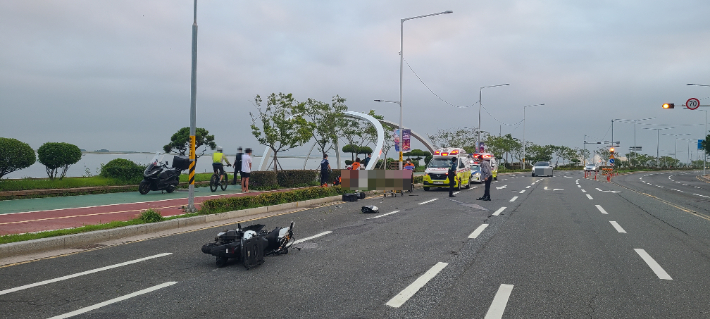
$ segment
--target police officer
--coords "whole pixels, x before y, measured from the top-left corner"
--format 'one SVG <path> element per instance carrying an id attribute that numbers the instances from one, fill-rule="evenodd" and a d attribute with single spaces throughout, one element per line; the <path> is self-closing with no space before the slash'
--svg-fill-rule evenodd
<path id="1" fill-rule="evenodd" d="M 454 186 L 456 181 L 455 182 L 456 173 L 458 165 L 456 156 L 451 160 L 451 164 L 448 171 L 449 187 L 449 197 L 455 197 L 455 195 L 453 195 Z"/>

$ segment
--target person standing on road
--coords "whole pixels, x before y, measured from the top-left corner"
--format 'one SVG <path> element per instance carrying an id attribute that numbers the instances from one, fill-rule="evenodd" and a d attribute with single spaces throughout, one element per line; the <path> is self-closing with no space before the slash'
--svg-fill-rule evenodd
<path id="1" fill-rule="evenodd" d="M 241 146 L 240 146 L 236 155 L 234 165 L 235 170 L 234 173 L 234 178 L 231 184 L 236 186 L 237 178 L 237 173 L 241 173 L 243 150 Z"/>
<path id="2" fill-rule="evenodd" d="M 484 160 L 482 155 L 478 155 L 478 159 L 481 164 L 481 171 L 482 177 L 485 181 L 485 188 L 484 195 L 477 200 L 490 201 L 490 187 L 492 180 L 492 171 L 490 161 L 489 159 Z"/>
<path id="3" fill-rule="evenodd" d="M 249 148 L 247 148 L 241 159 L 242 160 L 241 169 L 241 181 L 242 192 L 246 193 L 248 190 L 249 179 L 251 171 L 252 165 L 252 161 L 251 156 L 252 150 Z"/>
<path id="4" fill-rule="evenodd" d="M 327 186 L 328 179 L 329 177 L 329 173 L 331 169 L 330 164 L 329 166 L 328 155 L 324 153 L 323 158 L 323 159 L 320 164 L 321 176 L 321 180 L 320 185 L 323 186 Z"/>
<path id="5" fill-rule="evenodd" d="M 457 158 L 455 157 L 451 159 L 451 164 L 448 171 L 449 187 L 449 197 L 456 197 L 453 193 L 455 183 L 456 173 L 458 166 Z"/>

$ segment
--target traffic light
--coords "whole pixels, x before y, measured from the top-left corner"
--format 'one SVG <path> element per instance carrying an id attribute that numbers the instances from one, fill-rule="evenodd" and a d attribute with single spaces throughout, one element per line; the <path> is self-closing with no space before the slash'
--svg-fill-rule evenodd
<path id="1" fill-rule="evenodd" d="M 674 109 L 674 103 L 666 103 L 661 106 L 665 109 Z"/>

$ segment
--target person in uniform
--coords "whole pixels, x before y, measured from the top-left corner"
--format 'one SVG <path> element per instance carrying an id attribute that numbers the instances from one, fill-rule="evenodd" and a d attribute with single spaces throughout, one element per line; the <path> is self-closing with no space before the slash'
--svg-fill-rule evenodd
<path id="1" fill-rule="evenodd" d="M 449 197 L 456 197 L 453 193 L 455 183 L 456 173 L 458 166 L 458 162 L 456 157 L 455 157 L 451 159 L 451 164 L 448 171 L 449 187 Z"/>
<path id="2" fill-rule="evenodd" d="M 479 162 L 481 162 L 481 176 L 485 181 L 485 188 L 484 195 L 477 200 L 490 201 L 490 187 L 492 180 L 492 171 L 490 161 L 490 159 L 486 159 L 484 160 L 482 155 L 478 155 Z"/>

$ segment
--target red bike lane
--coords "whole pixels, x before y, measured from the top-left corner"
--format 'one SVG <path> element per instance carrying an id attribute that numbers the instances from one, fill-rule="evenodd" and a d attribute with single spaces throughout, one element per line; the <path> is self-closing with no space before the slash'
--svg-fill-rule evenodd
<path id="1" fill-rule="evenodd" d="M 161 215 L 165 217 L 183 214 L 183 206 L 187 206 L 188 198 L 177 198 L 153 201 L 71 208 L 4 214 L 0 215 L 0 235 L 18 234 L 78 227 L 85 225 L 99 224 L 114 221 L 127 221 L 138 217 L 142 211 L 150 208 L 159 211 Z M 254 196 L 264 192 L 242 193 L 195 197 L 195 205 L 198 210 L 204 200 L 211 199 L 229 197 Z"/>

